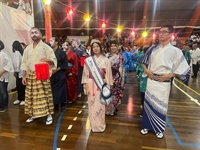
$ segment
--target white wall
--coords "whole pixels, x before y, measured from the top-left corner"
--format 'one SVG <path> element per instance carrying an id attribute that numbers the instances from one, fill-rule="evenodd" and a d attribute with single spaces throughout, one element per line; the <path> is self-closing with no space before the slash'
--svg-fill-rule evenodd
<path id="1" fill-rule="evenodd" d="M 28 15 L 27 13 L 22 10 L 17 9 L 10 7 L 7 6 L 1 3 L 0 4 L 0 40 L 4 43 L 5 47 L 6 48 L 2 51 L 6 52 L 12 59 L 12 53 L 13 55 L 12 48 L 12 43 L 16 40 L 29 44 L 31 43 L 31 39 L 29 35 L 30 28 L 34 26 L 34 19 L 32 15 Z M 10 78 L 9 82 L 8 89 L 9 90 L 15 87 L 15 78 L 13 77 L 13 73 L 10 73 L 9 79 Z"/>

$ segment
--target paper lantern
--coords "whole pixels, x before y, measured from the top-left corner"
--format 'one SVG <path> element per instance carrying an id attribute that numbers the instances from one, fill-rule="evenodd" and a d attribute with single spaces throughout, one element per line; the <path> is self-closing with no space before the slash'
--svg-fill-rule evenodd
<path id="1" fill-rule="evenodd" d="M 105 28 L 106 26 L 106 22 L 103 21 L 101 24 L 102 28 Z"/>
<path id="2" fill-rule="evenodd" d="M 145 39 L 148 35 L 148 32 L 144 31 L 143 33 L 142 31 L 142 35 Z"/>
<path id="3" fill-rule="evenodd" d="M 90 19 L 90 16 L 87 14 L 86 13 L 83 17 L 83 18 L 87 23 Z"/>
<path id="4" fill-rule="evenodd" d="M 122 31 L 123 27 L 122 26 L 118 26 L 117 29 L 116 29 L 118 33 Z"/>
<path id="5" fill-rule="evenodd" d="M 67 7 L 66 10 L 66 11 L 68 15 L 72 15 L 73 13 L 73 9 L 71 7 Z"/>
<path id="6" fill-rule="evenodd" d="M 36 79 L 39 80 L 48 80 L 50 77 L 49 68 L 49 64 L 45 63 L 40 63 L 42 64 L 35 64 Z"/>
<path id="7" fill-rule="evenodd" d="M 81 56 L 80 61 L 81 66 L 84 66 L 84 62 L 87 57 L 82 57 Z"/>
<path id="8" fill-rule="evenodd" d="M 44 4 L 49 5 L 51 2 L 51 0 L 42 0 Z"/>

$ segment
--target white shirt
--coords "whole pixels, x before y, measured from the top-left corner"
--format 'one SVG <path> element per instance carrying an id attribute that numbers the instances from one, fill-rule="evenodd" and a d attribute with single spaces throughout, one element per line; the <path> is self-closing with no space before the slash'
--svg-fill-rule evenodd
<path id="1" fill-rule="evenodd" d="M 195 64 L 196 65 L 199 60 L 200 62 L 200 50 L 198 47 L 195 51 L 194 49 L 190 54 L 191 54 L 192 64 Z"/>
<path id="2" fill-rule="evenodd" d="M 22 71 L 21 66 L 22 56 L 19 51 L 15 51 L 13 54 L 13 60 L 14 72 L 18 72 L 19 74 L 19 78 L 22 78 L 23 73 L 23 69 Z"/>
<path id="3" fill-rule="evenodd" d="M 0 81 L 4 82 L 2 81 L 8 82 L 9 80 L 9 71 L 13 70 L 12 69 L 12 64 L 11 60 L 7 54 L 5 52 L 1 51 L 0 52 L 0 71 L 6 70 L 6 72 L 0 77 Z"/>
<path id="4" fill-rule="evenodd" d="M 188 71 L 189 69 L 188 63 L 187 62 L 181 50 L 175 47 L 170 44 L 169 44 L 164 47 L 160 46 L 159 48 L 153 51 L 150 57 L 150 61 L 151 63 L 149 64 L 150 70 L 151 70 L 156 74 L 165 74 L 174 73 L 180 75 L 181 75 Z"/>

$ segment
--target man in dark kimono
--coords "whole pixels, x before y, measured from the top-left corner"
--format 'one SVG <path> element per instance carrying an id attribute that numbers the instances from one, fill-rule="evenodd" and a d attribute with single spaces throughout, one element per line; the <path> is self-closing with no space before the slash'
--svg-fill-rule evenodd
<path id="1" fill-rule="evenodd" d="M 64 106 L 67 101 L 66 84 L 66 72 L 68 68 L 68 61 L 65 52 L 58 47 L 59 43 L 59 39 L 55 37 L 52 37 L 50 40 L 50 44 L 54 51 L 55 55 L 57 59 L 57 68 L 53 69 L 52 75 L 51 78 L 51 83 L 53 94 L 53 96 L 55 108 L 59 106 L 60 104 L 61 108 L 61 112 L 63 110 Z"/>

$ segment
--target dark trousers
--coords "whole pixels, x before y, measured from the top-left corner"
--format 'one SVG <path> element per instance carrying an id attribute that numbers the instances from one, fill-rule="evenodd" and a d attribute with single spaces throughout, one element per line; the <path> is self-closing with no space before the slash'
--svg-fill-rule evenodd
<path id="1" fill-rule="evenodd" d="M 83 84 L 81 83 L 83 71 L 83 67 L 79 65 L 78 76 L 78 95 L 82 93 L 83 93 Z"/>
<path id="2" fill-rule="evenodd" d="M 16 85 L 18 96 L 18 100 L 20 101 L 24 101 L 25 99 L 25 90 L 26 86 L 22 84 L 22 78 L 19 78 L 19 74 L 17 73 L 16 81 Z"/>
<path id="3" fill-rule="evenodd" d="M 144 102 L 145 94 L 144 92 L 141 92 L 141 102 L 142 106 L 144 106 Z"/>
<path id="4" fill-rule="evenodd" d="M 197 74 L 199 70 L 199 66 L 198 62 L 195 66 L 195 64 L 192 64 L 193 74 L 195 75 L 193 75 L 196 79 L 197 75 Z"/>
<path id="5" fill-rule="evenodd" d="M 0 108 L 4 108 L 8 106 L 8 93 L 7 89 L 8 85 L 8 82 L 0 81 Z"/>

